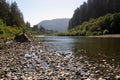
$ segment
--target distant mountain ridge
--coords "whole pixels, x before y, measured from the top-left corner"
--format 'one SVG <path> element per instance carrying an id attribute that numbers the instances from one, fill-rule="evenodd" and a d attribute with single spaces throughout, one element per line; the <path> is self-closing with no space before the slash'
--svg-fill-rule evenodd
<path id="1" fill-rule="evenodd" d="M 67 31 L 68 27 L 68 24 L 70 19 L 68 18 L 61 18 L 57 19 L 47 20 L 41 21 L 41 22 L 37 24 L 38 28 L 42 27 L 41 26 L 46 29 L 49 30 L 58 31 L 59 32 L 63 32 Z"/>

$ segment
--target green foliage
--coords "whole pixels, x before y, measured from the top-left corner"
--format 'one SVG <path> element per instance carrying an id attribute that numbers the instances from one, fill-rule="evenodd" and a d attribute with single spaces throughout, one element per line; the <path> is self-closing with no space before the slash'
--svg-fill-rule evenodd
<path id="1" fill-rule="evenodd" d="M 108 14 L 104 16 L 94 19 L 90 19 L 89 21 L 85 22 L 81 25 L 77 26 L 74 28 L 65 33 L 59 34 L 60 35 L 69 35 L 74 36 L 72 35 L 79 36 L 83 36 L 96 35 L 111 34 L 120 34 L 120 13 L 116 13 L 112 14 Z"/>
<path id="2" fill-rule="evenodd" d="M 5 1 L 7 0 L 0 0 L 0 38 L 4 38 L 9 37 L 7 38 L 12 38 L 16 35 L 14 34 L 22 33 L 26 33 L 30 35 L 31 33 L 31 32 L 28 26 L 31 24 L 28 24 L 26 26 L 24 20 L 23 15 L 18 7 L 16 2 L 14 2 L 10 4 L 7 2 Z"/>
<path id="3" fill-rule="evenodd" d="M 11 3 L 11 5 L 7 2 L 5 1 L 7 0 L 1 0 L 0 3 L 0 17 L 3 21 L 4 22 L 5 22 L 7 26 L 21 27 L 24 27 L 25 25 L 24 18 L 23 20 L 23 15 L 18 7 L 16 2 Z"/>
<path id="4" fill-rule="evenodd" d="M 109 32 L 106 28 L 103 32 L 103 34 L 108 34 Z"/>
<path id="5" fill-rule="evenodd" d="M 57 31 L 45 29 L 43 26 L 37 27 L 39 26 L 35 25 L 31 28 L 32 33 L 35 35 L 56 35 L 54 34 L 58 32 Z"/>
<path id="6" fill-rule="evenodd" d="M 108 13 L 115 13 L 120 12 L 120 7 L 119 9 L 120 5 L 120 0 L 87 0 L 87 2 L 84 2 L 80 7 L 75 10 L 73 16 L 69 22 L 69 26 L 68 29 L 70 29 L 74 28 L 79 25 L 80 25 L 84 22 L 90 20 L 92 18 L 98 18 L 98 17 L 106 15 Z M 106 20 L 108 20 L 107 17 Z"/>
<path id="7" fill-rule="evenodd" d="M 16 34 L 21 33 L 23 32 L 23 28 L 15 27 L 7 26 L 6 23 L 5 25 L 1 19 L 0 20 L 0 38 L 13 38 Z"/>

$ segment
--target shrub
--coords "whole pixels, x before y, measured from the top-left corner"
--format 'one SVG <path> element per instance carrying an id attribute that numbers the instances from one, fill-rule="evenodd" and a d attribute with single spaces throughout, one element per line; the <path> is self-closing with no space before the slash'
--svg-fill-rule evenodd
<path id="1" fill-rule="evenodd" d="M 103 34 L 108 34 L 109 32 L 106 28 L 103 32 Z"/>

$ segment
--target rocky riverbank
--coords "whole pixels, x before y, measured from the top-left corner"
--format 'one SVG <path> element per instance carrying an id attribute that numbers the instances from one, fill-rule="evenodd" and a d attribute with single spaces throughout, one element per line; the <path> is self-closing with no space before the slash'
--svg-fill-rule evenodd
<path id="1" fill-rule="evenodd" d="M 75 57 L 71 54 L 70 53 L 66 54 L 62 53 L 59 53 L 54 50 L 53 51 L 49 51 L 48 47 L 45 46 L 40 43 L 42 42 L 36 41 L 20 43 L 11 41 L 12 42 L 8 41 L 6 45 L 7 45 L 4 49 L 0 49 L 0 79 L 3 80 L 119 80 L 120 78 L 120 65 L 116 66 L 113 64 L 110 65 L 106 60 L 102 60 L 101 59 L 102 63 L 97 63 L 93 61 L 87 60 L 89 59 L 85 56 Z"/>

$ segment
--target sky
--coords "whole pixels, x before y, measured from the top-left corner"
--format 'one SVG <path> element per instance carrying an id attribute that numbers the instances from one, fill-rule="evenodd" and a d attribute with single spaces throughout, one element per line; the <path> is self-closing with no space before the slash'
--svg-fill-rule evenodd
<path id="1" fill-rule="evenodd" d="M 16 1 L 18 6 L 22 13 L 23 13 L 25 22 L 27 21 L 30 22 L 31 26 L 35 25 L 44 20 L 49 20 L 59 18 L 71 18 L 73 14 L 75 9 L 76 9 L 78 6 L 79 8 L 82 3 L 88 1 L 86 0 L 6 0 L 10 3 L 11 3 L 15 1 Z"/>

